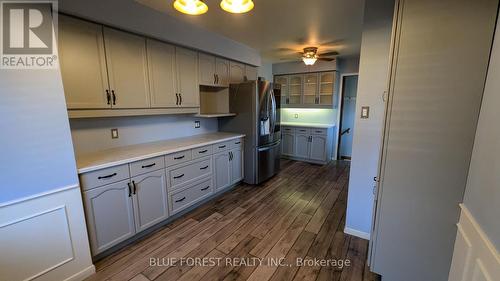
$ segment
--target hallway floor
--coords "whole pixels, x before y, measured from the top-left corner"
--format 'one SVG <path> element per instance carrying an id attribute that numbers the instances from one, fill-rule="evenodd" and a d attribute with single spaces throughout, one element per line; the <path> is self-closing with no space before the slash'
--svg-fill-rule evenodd
<path id="1" fill-rule="evenodd" d="M 332 162 L 328 165 L 322 166 L 287 160 L 282 160 L 282 172 L 260 186 L 241 185 L 198 208 L 144 238 L 95 263 L 97 272 L 86 280 L 131 280 L 135 281 L 160 280 L 301 280 L 339 280 L 366 281 L 378 280 L 375 274 L 370 273 L 366 264 L 368 241 L 351 236 L 343 233 L 346 207 L 349 162 Z M 327 267 L 316 262 L 321 260 L 331 263 Z M 297 266 L 298 261 L 307 261 L 307 265 Z M 173 261 L 177 261 L 176 265 L 169 265 Z M 273 262 L 281 264 L 268 265 Z"/>

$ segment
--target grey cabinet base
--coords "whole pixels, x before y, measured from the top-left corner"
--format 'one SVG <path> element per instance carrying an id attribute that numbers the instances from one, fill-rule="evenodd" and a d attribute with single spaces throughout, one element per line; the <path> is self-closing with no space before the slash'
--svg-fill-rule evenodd
<path id="1" fill-rule="evenodd" d="M 282 155 L 281 158 L 287 159 L 304 162 L 316 164 L 325 165 L 332 161 L 333 160 L 321 161 L 304 158 L 290 156 L 286 155 Z"/>

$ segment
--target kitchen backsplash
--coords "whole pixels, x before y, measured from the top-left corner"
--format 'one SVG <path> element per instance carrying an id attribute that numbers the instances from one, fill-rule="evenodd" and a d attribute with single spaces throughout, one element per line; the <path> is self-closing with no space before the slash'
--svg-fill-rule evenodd
<path id="1" fill-rule="evenodd" d="M 323 109 L 301 108 L 282 108 L 281 111 L 281 122 L 292 122 L 311 123 L 334 124 L 336 123 L 337 115 L 337 109 Z"/>

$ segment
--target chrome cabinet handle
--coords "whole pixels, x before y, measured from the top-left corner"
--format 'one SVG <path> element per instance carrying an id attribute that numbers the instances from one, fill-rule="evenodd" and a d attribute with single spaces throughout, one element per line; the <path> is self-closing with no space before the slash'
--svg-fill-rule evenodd
<path id="1" fill-rule="evenodd" d="M 148 168 L 152 167 L 156 165 L 156 163 L 152 163 L 152 164 L 140 166 L 143 168 Z"/>
<path id="2" fill-rule="evenodd" d="M 172 178 L 176 179 L 181 178 L 185 175 L 183 174 L 182 174 L 178 176 L 175 176 Z"/>
<path id="3" fill-rule="evenodd" d="M 182 198 L 174 201 L 177 202 L 181 202 L 185 200 L 187 198 L 185 197 Z"/>
<path id="4" fill-rule="evenodd" d="M 103 176 L 99 176 L 98 179 L 105 179 L 113 177 L 117 175 L 117 173 L 114 173 L 109 175 Z"/>

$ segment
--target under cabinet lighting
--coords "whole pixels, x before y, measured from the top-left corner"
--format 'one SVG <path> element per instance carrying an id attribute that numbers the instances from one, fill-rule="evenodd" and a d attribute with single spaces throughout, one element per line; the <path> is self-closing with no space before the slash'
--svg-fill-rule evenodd
<path id="1" fill-rule="evenodd" d="M 232 13 L 244 13 L 248 12 L 254 8 L 254 4 L 252 0 L 222 0 L 220 4 L 220 7 L 225 11 Z"/>
<path id="2" fill-rule="evenodd" d="M 176 10 L 182 13 L 183 13 L 191 15 L 200 15 L 205 13 L 208 11 L 208 7 L 203 1 L 199 0 L 175 0 L 174 4 L 173 5 Z"/>

